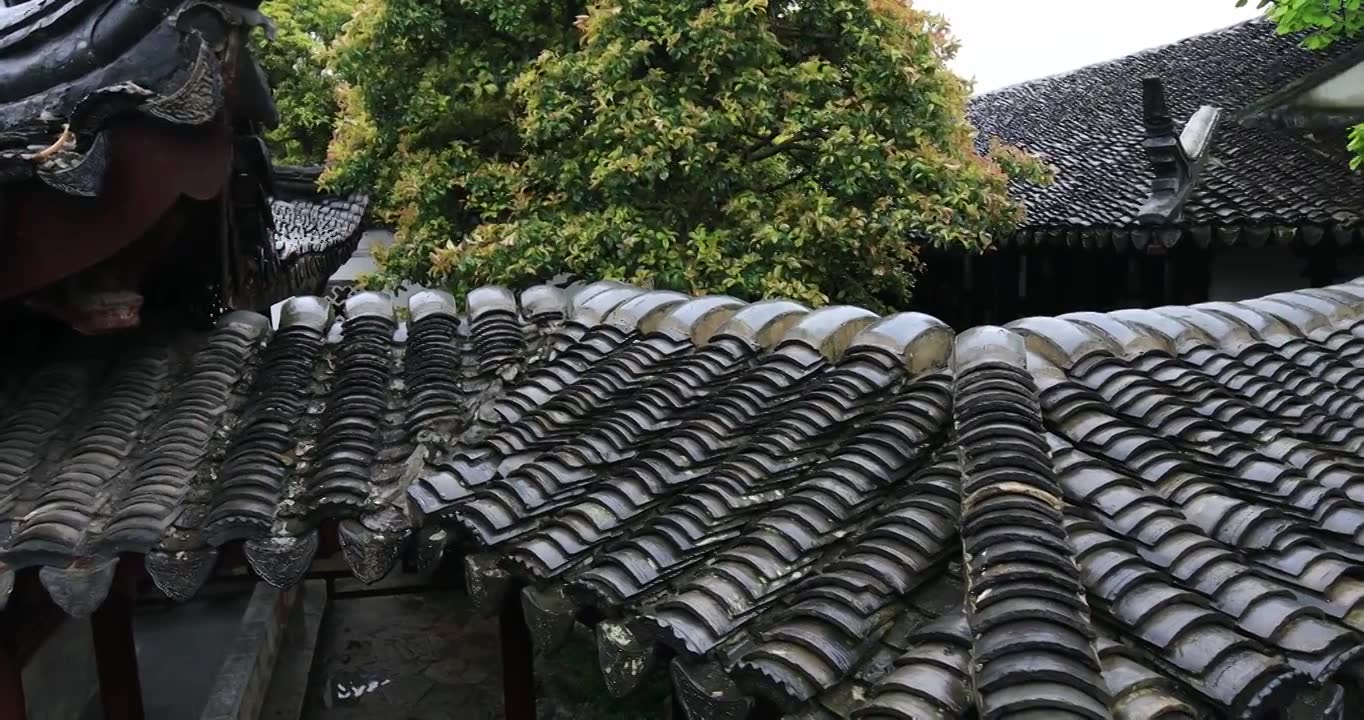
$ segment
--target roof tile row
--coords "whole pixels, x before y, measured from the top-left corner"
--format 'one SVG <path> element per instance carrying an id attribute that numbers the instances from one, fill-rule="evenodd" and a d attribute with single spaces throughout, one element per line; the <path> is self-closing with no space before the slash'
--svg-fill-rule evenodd
<path id="1" fill-rule="evenodd" d="M 548 652 L 566 640 L 576 619 L 594 622 L 603 671 L 613 691 L 627 693 L 664 661 L 692 717 L 739 717 L 758 701 L 803 718 L 1043 714 L 1048 717 L 1260 717 L 1285 705 L 1314 703 L 1340 718 L 1364 642 L 1364 489 L 1357 480 L 1363 463 L 1364 283 L 1290 293 L 1257 301 L 1033 319 L 959 334 L 921 314 L 878 317 L 859 309 L 676 296 L 601 282 L 587 287 L 477 290 L 461 307 L 446 293 L 418 293 L 404 321 L 385 296 L 356 293 L 335 321 L 325 301 L 297 297 L 285 307 L 278 330 L 257 315 L 231 314 L 211 334 L 52 341 L 33 355 L 9 355 L 0 396 L 0 551 L 6 575 L 35 565 L 55 599 L 80 615 L 104 597 L 116 552 L 145 553 L 150 574 L 173 597 L 187 597 L 211 575 L 221 546 L 240 542 L 264 579 L 285 586 L 301 578 L 319 547 L 319 529 L 336 524 L 343 554 L 361 579 L 381 578 L 406 547 L 423 563 L 464 552 L 470 592 L 485 609 L 520 601 L 538 646 Z"/>

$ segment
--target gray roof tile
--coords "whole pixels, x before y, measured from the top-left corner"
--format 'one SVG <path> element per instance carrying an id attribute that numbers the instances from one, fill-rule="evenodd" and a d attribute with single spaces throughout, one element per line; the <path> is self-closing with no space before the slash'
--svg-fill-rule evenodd
<path id="1" fill-rule="evenodd" d="M 538 646 L 549 651 L 566 640 L 575 618 L 596 619 L 599 654 L 610 688 L 626 693 L 663 657 L 688 709 L 706 716 L 738 716 L 760 698 L 798 717 L 891 718 L 974 710 L 984 718 L 1031 711 L 1062 717 L 1251 717 L 1309 694 L 1335 697 L 1364 645 L 1364 501 L 1361 408 L 1364 285 L 1346 285 L 1241 303 L 1032 319 L 957 335 L 921 315 L 877 319 L 862 311 L 677 298 L 604 284 L 513 293 L 491 288 L 459 300 L 438 292 L 415 294 L 405 321 L 386 296 L 359 292 L 336 311 L 320 299 L 290 300 L 277 330 L 250 314 L 228 315 L 212 333 L 24 340 L 33 352 L 6 355 L 0 407 L 0 572 L 33 572 L 69 612 L 88 613 L 106 593 L 117 553 L 146 554 L 148 571 L 169 596 L 187 598 L 212 574 L 222 547 L 241 543 L 259 575 L 282 586 L 297 582 L 322 547 L 320 527 L 335 525 L 343 556 L 361 580 L 379 579 L 409 544 L 424 562 L 464 552 L 471 594 L 484 609 L 520 601 Z"/>

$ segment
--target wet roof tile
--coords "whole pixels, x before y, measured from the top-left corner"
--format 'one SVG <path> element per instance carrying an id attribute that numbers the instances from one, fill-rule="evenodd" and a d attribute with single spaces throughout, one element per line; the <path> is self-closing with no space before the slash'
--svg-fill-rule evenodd
<path id="1" fill-rule="evenodd" d="M 229 314 L 213 332 L 51 339 L 32 354 L 8 354 L 0 401 L 0 554 L 4 573 L 36 569 L 54 598 L 74 614 L 89 612 L 104 595 L 117 553 L 145 554 L 150 575 L 171 597 L 190 597 L 213 571 L 222 547 L 240 543 L 260 576 L 283 587 L 298 581 L 320 548 L 320 528 L 335 525 L 343 556 L 362 580 L 381 578 L 409 543 L 424 561 L 464 553 L 471 593 L 485 609 L 519 601 L 542 650 L 564 642 L 575 618 L 595 619 L 603 673 L 613 691 L 629 692 L 661 655 L 694 717 L 736 712 L 761 699 L 797 717 L 891 718 L 967 711 L 994 718 L 1030 710 L 1058 717 L 1259 717 L 1273 707 L 1335 697 L 1357 664 L 1364 621 L 1364 428 L 1361 407 L 1364 285 L 1348 285 L 1243 303 L 1035 319 L 953 335 L 928 318 L 681 299 L 607 284 L 512 293 L 491 287 L 458 300 L 443 293 L 418 293 L 405 320 L 386 296 L 361 292 L 336 310 L 317 298 L 290 300 L 276 329 L 254 314 Z"/>

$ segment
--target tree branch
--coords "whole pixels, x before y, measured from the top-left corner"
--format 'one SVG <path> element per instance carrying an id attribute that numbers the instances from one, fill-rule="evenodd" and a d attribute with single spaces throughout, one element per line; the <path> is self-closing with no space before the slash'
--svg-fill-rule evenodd
<path id="1" fill-rule="evenodd" d="M 839 35 L 836 33 L 811 30 L 781 23 L 772 23 L 772 31 L 779 37 L 785 36 L 830 41 L 838 39 Z"/>
<path id="2" fill-rule="evenodd" d="M 758 189 L 758 192 L 766 194 L 776 192 L 786 188 L 808 177 L 811 170 L 807 167 L 800 172 L 789 178 L 772 186 Z"/>
<path id="3" fill-rule="evenodd" d="M 781 132 L 776 132 L 762 143 L 744 152 L 744 159 L 751 162 L 757 162 L 790 150 L 810 152 L 817 152 L 819 149 L 804 142 L 808 140 L 825 139 L 828 135 L 823 129 L 807 128 L 793 135 L 789 140 L 780 144 L 771 144 L 772 140 L 776 138 Z"/>
<path id="4" fill-rule="evenodd" d="M 790 142 L 777 145 L 772 145 L 765 148 L 760 151 L 746 156 L 745 160 L 749 162 L 758 162 L 789 151 L 794 151 L 809 152 L 813 153 L 818 152 L 818 148 L 814 146 L 798 142 Z"/>

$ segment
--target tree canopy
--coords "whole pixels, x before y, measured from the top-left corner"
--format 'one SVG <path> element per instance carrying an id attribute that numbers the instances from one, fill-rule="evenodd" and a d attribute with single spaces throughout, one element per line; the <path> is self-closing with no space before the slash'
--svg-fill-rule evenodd
<path id="1" fill-rule="evenodd" d="M 980 249 L 1021 220 L 1022 210 L 1006 193 L 1010 175 L 1045 182 L 1046 167 L 1017 150 L 990 143 L 993 158 L 979 155 L 964 112 L 968 87 L 944 65 L 955 49 L 941 20 L 894 0 L 640 0 L 591 4 L 562 0 L 360 0 L 354 18 L 334 47 L 341 102 L 327 182 L 338 188 L 378 191 L 380 211 L 398 225 L 398 242 L 380 257 L 384 285 L 411 281 L 463 291 L 486 282 L 518 284 L 565 272 L 697 292 L 725 292 L 748 298 L 781 295 L 814 303 L 901 304 L 910 294 L 920 248 L 929 242 Z"/>
<path id="2" fill-rule="evenodd" d="M 356 11 L 356 0 L 268 0 L 261 5 L 262 12 L 271 19 L 276 28 L 273 39 L 266 39 L 259 33 L 254 35 L 253 53 L 259 60 L 271 84 L 281 117 L 281 125 L 269 133 L 267 139 L 277 162 L 288 164 L 316 164 L 324 161 L 339 110 L 336 79 L 330 68 L 330 46 Z"/>
<path id="3" fill-rule="evenodd" d="M 1277 24 L 1279 31 L 1284 34 L 1305 33 L 1303 43 L 1306 48 L 1318 50 L 1324 49 L 1339 41 L 1356 39 L 1364 28 L 1364 10 L 1362 0 L 1259 0 L 1258 7 L 1266 11 L 1266 16 Z M 1364 165 L 1364 124 L 1353 127 L 1349 135 L 1349 149 L 1355 154 L 1350 167 L 1359 168 Z M 1246 6 L 1251 0 L 1238 0 L 1237 7 Z"/>

